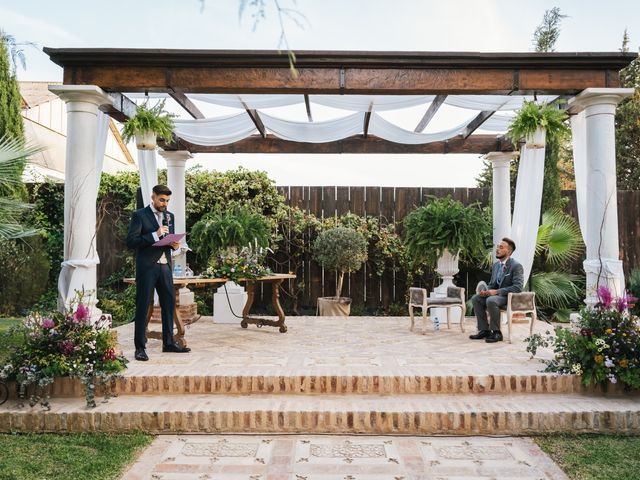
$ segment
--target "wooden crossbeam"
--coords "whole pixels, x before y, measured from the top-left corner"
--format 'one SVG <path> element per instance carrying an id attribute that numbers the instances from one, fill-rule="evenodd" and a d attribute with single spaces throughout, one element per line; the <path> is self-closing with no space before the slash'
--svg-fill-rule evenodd
<path id="1" fill-rule="evenodd" d="M 462 132 L 462 137 L 466 139 L 476 130 L 489 118 L 496 112 L 492 110 L 493 111 L 481 111 L 466 127 L 463 133 Z"/>
<path id="2" fill-rule="evenodd" d="M 136 115 L 136 104 L 124 94 L 116 92 L 111 92 L 107 94 L 112 99 L 112 105 L 105 104 L 100 106 L 100 110 L 107 114 L 112 118 L 122 123 Z"/>
<path id="3" fill-rule="evenodd" d="M 365 139 L 367 138 L 368 134 L 368 130 L 371 116 L 373 108 L 373 102 L 371 102 L 369 106 L 368 110 L 365 114 L 364 118 L 363 131 L 363 135 Z"/>
<path id="4" fill-rule="evenodd" d="M 434 99 L 430 105 L 422 118 L 416 127 L 414 132 L 419 133 L 423 132 L 426 127 L 438 110 L 448 95 L 437 95 Z"/>
<path id="5" fill-rule="evenodd" d="M 304 94 L 304 98 L 305 104 L 308 120 L 309 122 L 313 122 L 310 103 L 309 96 L 308 94 Z"/>
<path id="6" fill-rule="evenodd" d="M 272 135 L 267 135 L 265 139 L 257 134 L 232 144 L 220 146 L 204 146 L 192 144 L 184 140 L 180 141 L 184 148 L 193 153 L 241 153 L 284 154 L 308 153 L 317 154 L 346 153 L 381 154 L 406 154 L 419 153 L 430 154 L 453 153 L 485 154 L 494 151 L 513 151 L 513 147 L 509 141 L 504 139 L 499 142 L 495 135 L 473 135 L 466 139 L 459 136 L 447 140 L 418 145 L 409 145 L 395 143 L 370 135 L 366 139 L 361 135 L 357 135 L 338 141 L 322 143 L 305 143 L 282 140 Z M 171 145 L 166 148 L 171 149 Z"/>
<path id="7" fill-rule="evenodd" d="M 193 102 L 182 92 L 170 91 L 169 95 L 179 104 L 195 119 L 204 119 L 205 116 Z"/>

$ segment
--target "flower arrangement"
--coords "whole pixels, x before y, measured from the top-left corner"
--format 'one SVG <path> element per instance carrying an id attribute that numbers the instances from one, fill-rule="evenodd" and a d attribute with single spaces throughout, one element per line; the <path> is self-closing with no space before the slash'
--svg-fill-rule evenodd
<path id="1" fill-rule="evenodd" d="M 229 247 L 220 251 L 219 255 L 215 255 L 210 258 L 207 270 L 203 274 L 204 277 L 213 278 L 226 278 L 232 281 L 238 281 L 241 279 L 254 279 L 265 275 L 269 275 L 273 273 L 269 268 L 264 266 L 265 259 L 267 252 L 271 252 L 272 249 L 261 247 L 256 243 L 252 246 L 243 247 L 239 250 L 235 247 Z"/>
<path id="2" fill-rule="evenodd" d="M 547 331 L 545 335 L 535 334 L 524 341 L 528 341 L 527 351 L 535 357 L 538 347 L 552 347 L 555 354 L 553 360 L 542 360 L 546 365 L 545 371 L 566 374 L 575 374 L 581 376 L 584 385 L 615 383 L 620 382 L 627 390 L 640 388 L 640 320 L 628 312 L 636 298 L 626 295 L 615 300 L 606 286 L 600 286 L 598 290 L 599 302 L 592 308 L 584 307 L 581 312 L 580 317 L 573 330 L 557 326 L 554 335 Z"/>
<path id="3" fill-rule="evenodd" d="M 13 328 L 9 333 L 13 339 L 17 337 L 21 340 L 0 368 L 0 379 L 16 380 L 20 400 L 25 400 L 27 389 L 34 388 L 30 400 L 30 406 L 40 403 L 44 408 L 49 409 L 48 393 L 43 393 L 56 377 L 70 377 L 79 378 L 84 384 L 87 407 L 96 407 L 95 390 L 99 384 L 108 397 L 110 384 L 126 367 L 128 361 L 121 352 L 116 353 L 117 339 L 116 333 L 111 330 L 110 320 L 103 315 L 97 323 L 91 322 L 90 311 L 82 301 L 80 294 L 67 314 L 56 313 L 48 315 L 33 314 L 28 316 L 21 325 Z"/>

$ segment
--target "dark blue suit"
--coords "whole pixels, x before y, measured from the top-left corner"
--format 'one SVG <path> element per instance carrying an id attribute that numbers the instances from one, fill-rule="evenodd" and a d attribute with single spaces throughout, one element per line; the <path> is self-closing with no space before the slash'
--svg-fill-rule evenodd
<path id="1" fill-rule="evenodd" d="M 157 247 L 152 246 L 156 241 L 153 235 L 160 227 L 151 207 L 149 206 L 133 212 L 127 235 L 126 242 L 128 247 L 135 250 L 136 258 L 136 295 L 135 328 L 134 341 L 136 349 L 144 349 L 146 344 L 146 324 L 149 307 L 153 300 L 153 290 L 157 290 L 162 313 L 162 327 L 163 345 L 169 345 L 173 343 L 173 332 L 175 301 L 175 293 L 173 283 L 172 271 L 171 246 Z M 174 233 L 174 214 L 164 211 L 163 217 L 168 214 L 170 218 L 168 222 L 169 233 Z M 164 252 L 168 264 L 157 263 Z"/>

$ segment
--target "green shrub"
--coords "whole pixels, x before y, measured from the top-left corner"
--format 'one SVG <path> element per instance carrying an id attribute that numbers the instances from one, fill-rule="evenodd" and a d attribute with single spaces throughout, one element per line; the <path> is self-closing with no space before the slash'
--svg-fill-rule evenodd
<path id="1" fill-rule="evenodd" d="M 42 239 L 38 236 L 21 239 L 5 241 L 0 249 L 0 286 L 0 315 L 12 316 L 23 313 L 27 309 L 39 298 L 46 288 L 49 275 L 50 264 L 42 245 Z"/>
<path id="2" fill-rule="evenodd" d="M 629 292 L 632 296 L 636 298 L 634 306 L 631 311 L 635 316 L 640 316 L 640 269 L 634 269 L 630 275 L 628 288 Z"/>

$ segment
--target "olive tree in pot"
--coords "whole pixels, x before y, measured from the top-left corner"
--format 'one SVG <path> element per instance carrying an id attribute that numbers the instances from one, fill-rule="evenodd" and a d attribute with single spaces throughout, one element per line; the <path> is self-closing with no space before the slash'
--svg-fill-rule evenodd
<path id="1" fill-rule="evenodd" d="M 479 260 L 484 257 L 491 243 L 491 221 L 488 221 L 488 216 L 477 203 L 467 206 L 447 195 L 443 198 L 432 198 L 424 205 L 411 212 L 404 220 L 404 238 L 407 254 L 414 264 L 421 263 L 434 267 L 443 280 L 442 284 L 435 289 L 435 293 L 446 293 L 447 287 L 453 285 L 453 277 L 458 271 L 459 258 L 469 261 Z"/>
<path id="2" fill-rule="evenodd" d="M 127 142 L 135 137 L 137 148 L 141 150 L 152 150 L 156 148 L 156 138 L 159 137 L 168 142 L 172 142 L 174 123 L 172 118 L 174 115 L 164 111 L 164 100 L 153 107 L 148 108 L 146 103 L 136 106 L 136 115 L 126 121 L 122 133 L 123 141 Z"/>
<path id="3" fill-rule="evenodd" d="M 345 273 L 351 273 L 359 270 L 367 259 L 367 242 L 363 235 L 353 229 L 345 227 L 336 227 L 323 231 L 315 241 L 313 245 L 314 259 L 325 268 L 338 273 L 336 292 L 335 297 L 324 297 L 318 298 L 319 316 L 349 316 L 351 299 L 341 296 Z"/>

